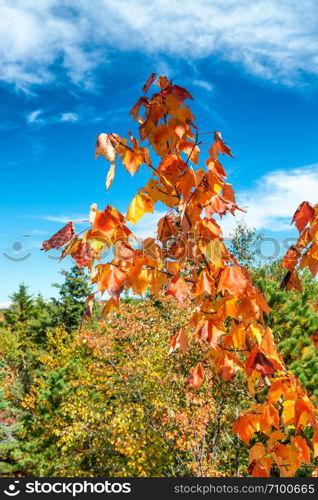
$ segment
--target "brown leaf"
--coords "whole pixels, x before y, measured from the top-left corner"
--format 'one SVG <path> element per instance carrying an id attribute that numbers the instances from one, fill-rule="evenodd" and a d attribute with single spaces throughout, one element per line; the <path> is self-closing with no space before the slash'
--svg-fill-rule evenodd
<path id="1" fill-rule="evenodd" d="M 136 103 L 130 111 L 130 113 L 133 117 L 135 119 L 137 118 L 141 104 L 142 105 L 146 107 L 149 107 L 149 103 L 147 98 L 146 96 L 142 96 Z"/>
<path id="2" fill-rule="evenodd" d="M 156 73 L 153 72 L 148 78 L 145 84 L 142 89 L 143 92 L 146 93 L 147 93 L 150 87 L 154 81 L 156 77 Z"/>
<path id="3" fill-rule="evenodd" d="M 73 222 L 69 222 L 63 227 L 48 240 L 47 240 L 42 243 L 42 247 L 41 250 L 43 250 L 47 251 L 53 248 L 59 248 L 66 244 L 69 240 L 70 241 L 75 232 Z"/>
<path id="4" fill-rule="evenodd" d="M 279 288 L 289 290 L 295 289 L 299 291 L 300 292 L 302 292 L 302 285 L 296 270 L 292 270 L 294 271 L 288 271 L 284 277 Z"/>

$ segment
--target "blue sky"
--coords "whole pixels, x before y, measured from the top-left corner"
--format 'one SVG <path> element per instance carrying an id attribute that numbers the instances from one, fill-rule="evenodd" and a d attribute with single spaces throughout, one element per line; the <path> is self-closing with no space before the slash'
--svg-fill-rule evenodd
<path id="1" fill-rule="evenodd" d="M 107 164 L 102 158 L 94 160 L 95 137 L 102 132 L 117 132 L 123 136 L 131 125 L 129 110 L 140 95 L 142 85 L 152 71 L 167 75 L 189 90 L 194 97 L 193 108 L 201 131 L 221 130 L 224 139 L 232 148 L 235 159 L 225 159 L 224 163 L 241 206 L 248 207 L 247 223 L 279 241 L 296 234 L 289 226 L 291 217 L 298 204 L 305 199 L 315 203 L 318 199 L 318 153 L 317 148 L 318 76 L 318 4 L 314 1 L 243 0 L 185 1 L 146 0 L 95 0 L 94 4 L 77 0 L 17 0 L 13 3 L 3 0 L 0 5 L 1 171 L 1 244 L 0 255 L 1 277 L 0 304 L 7 304 L 9 296 L 23 280 L 34 294 L 39 291 L 47 298 L 57 293 L 50 283 L 62 281 L 58 271 L 69 266 L 67 261 L 59 262 L 54 252 L 50 255 L 39 251 L 40 244 L 69 220 L 86 218 L 91 204 L 95 201 L 101 208 L 109 202 L 124 212 L 137 188 L 143 186 L 148 173 L 145 167 L 133 178 L 122 168 L 117 171 L 116 178 L 109 192 L 104 187 Z M 146 216 L 139 223 L 138 235 L 146 235 L 162 210 L 159 206 L 154 216 Z M 233 228 L 234 220 L 226 219 L 224 224 L 225 235 Z"/>

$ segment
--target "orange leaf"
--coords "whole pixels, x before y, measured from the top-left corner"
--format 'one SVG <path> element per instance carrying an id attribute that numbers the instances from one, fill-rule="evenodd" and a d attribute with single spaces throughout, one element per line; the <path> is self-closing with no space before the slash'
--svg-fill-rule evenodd
<path id="1" fill-rule="evenodd" d="M 168 354 L 170 354 L 177 349 L 180 349 L 183 353 L 187 350 L 189 346 L 188 342 L 188 338 L 184 328 L 181 327 L 174 336 L 171 341 L 169 347 Z"/>
<path id="2" fill-rule="evenodd" d="M 200 294 L 206 293 L 210 295 L 214 295 L 215 291 L 215 281 L 207 269 L 206 269 L 200 272 L 200 274 L 193 286 L 193 288 L 191 292 L 193 296 L 202 295 Z"/>
<path id="3" fill-rule="evenodd" d="M 223 198 L 230 202 L 230 203 L 235 204 L 235 196 L 234 191 L 231 184 L 225 183 L 222 191 Z"/>
<path id="4" fill-rule="evenodd" d="M 295 404 L 295 425 L 297 430 L 306 427 L 307 424 L 313 422 L 315 418 L 315 409 L 312 404 L 303 400 L 299 399 L 298 398 Z"/>
<path id="5" fill-rule="evenodd" d="M 116 267 L 112 268 L 107 266 L 104 271 L 99 282 L 99 291 L 103 291 L 106 289 L 111 296 L 118 296 L 123 291 L 124 286 L 127 282 L 127 273 L 121 269 Z"/>
<path id="6" fill-rule="evenodd" d="M 239 435 L 240 438 L 244 443 L 249 444 L 250 440 L 254 435 L 256 431 L 257 423 L 257 416 L 249 414 L 240 415 L 233 425 L 233 432 Z"/>
<path id="7" fill-rule="evenodd" d="M 299 232 L 303 231 L 307 225 L 309 223 L 313 221 L 315 217 L 315 211 L 312 205 L 308 202 L 302 202 L 297 209 L 294 215 L 291 223 L 295 223 L 296 226 Z"/>
<path id="8" fill-rule="evenodd" d="M 282 266 L 290 271 L 292 271 L 297 264 L 299 258 L 301 254 L 299 250 L 294 246 L 291 246 L 288 250 L 284 257 L 282 264 Z"/>
<path id="9" fill-rule="evenodd" d="M 257 443 L 250 449 L 249 456 L 249 462 L 248 473 L 256 477 L 268 477 L 272 463 L 272 459 L 266 456 L 266 450 L 263 444 Z"/>
<path id="10" fill-rule="evenodd" d="M 172 296 L 178 300 L 183 305 L 189 296 L 189 291 L 183 278 L 178 276 L 174 276 L 171 280 L 169 285 L 166 291 L 166 295 L 168 296 Z"/>
<path id="11" fill-rule="evenodd" d="M 238 266 L 227 266 L 221 273 L 221 278 L 220 278 L 217 291 L 219 292 L 225 290 L 234 295 L 237 296 L 241 295 L 246 289 L 246 288 L 251 286 L 250 282 L 245 270 L 244 270 Z"/>
<path id="12" fill-rule="evenodd" d="M 191 385 L 194 389 L 199 389 L 201 386 L 204 380 L 204 371 L 202 366 L 200 362 L 192 372 L 187 382 L 187 385 Z"/>
<path id="13" fill-rule="evenodd" d="M 301 436 L 296 436 L 291 439 L 291 442 L 295 447 L 297 451 L 298 455 L 300 461 L 305 463 L 310 464 L 311 461 L 310 456 L 310 450 L 304 438 L 300 437 Z"/>
<path id="14" fill-rule="evenodd" d="M 140 164 L 144 163 L 143 162 L 143 159 L 140 153 L 127 149 L 123 161 L 123 163 L 127 171 L 132 175 L 133 175 L 138 171 Z"/>
<path id="15" fill-rule="evenodd" d="M 115 309 L 118 309 L 119 305 L 117 300 L 113 297 L 111 297 L 107 302 L 103 308 L 102 312 L 102 316 L 104 317 L 110 312 Z"/>
<path id="16" fill-rule="evenodd" d="M 220 132 L 214 132 L 214 141 L 211 148 L 210 147 L 209 153 L 213 159 L 217 159 L 218 154 L 219 152 L 225 154 L 229 155 L 230 157 L 234 158 L 229 147 L 223 142 Z"/>

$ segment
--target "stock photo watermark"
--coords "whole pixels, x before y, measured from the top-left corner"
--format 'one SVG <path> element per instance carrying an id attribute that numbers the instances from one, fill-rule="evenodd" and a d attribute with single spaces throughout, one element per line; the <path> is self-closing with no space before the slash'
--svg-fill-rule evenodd
<path id="1" fill-rule="evenodd" d="M 214 246 L 206 251 L 209 255 L 206 257 L 217 258 L 222 256 L 222 243 L 215 240 L 202 239 L 196 240 L 193 234 L 189 233 L 186 237 L 180 238 L 170 238 L 166 241 L 159 241 L 154 238 L 143 239 L 137 238 L 131 246 L 136 250 L 140 250 L 147 255 L 155 255 L 158 245 L 162 248 L 174 248 L 179 257 L 186 256 L 190 256 L 196 244 L 207 247 L 209 242 L 215 242 Z M 283 257 L 288 249 L 296 243 L 297 239 L 293 237 L 288 237 L 283 239 L 279 239 L 271 236 L 262 236 L 256 241 L 250 244 L 248 250 L 254 255 L 255 259 L 258 263 L 268 264 Z M 17 263 L 21 263 L 30 259 L 41 249 L 39 245 L 32 245 L 32 234 L 23 234 L 11 243 L 10 248 L 2 253 L 2 257 L 9 262 Z M 52 248 L 50 253 L 45 253 L 46 258 L 52 261 L 60 261 L 63 251 L 63 247 L 67 242 L 60 238 L 56 243 L 57 248 Z M 118 240 L 110 246 L 105 242 L 102 249 L 102 254 L 103 260 L 108 257 L 117 257 L 119 245 L 127 240 Z M 223 242 L 228 249 L 231 244 L 232 238 L 224 237 Z"/>

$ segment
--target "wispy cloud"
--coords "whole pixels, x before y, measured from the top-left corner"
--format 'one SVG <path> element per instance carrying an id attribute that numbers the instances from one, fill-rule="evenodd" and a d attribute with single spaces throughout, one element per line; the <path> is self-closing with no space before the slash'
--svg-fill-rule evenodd
<path id="1" fill-rule="evenodd" d="M 144 215 L 136 225 L 128 224 L 129 228 L 137 238 L 143 239 L 148 238 L 156 238 L 158 220 L 159 221 L 167 212 L 155 210 L 152 214 L 148 213 Z"/>
<path id="2" fill-rule="evenodd" d="M 236 216 L 228 215 L 220 221 L 224 236 L 228 237 L 234 229 L 238 220 L 244 220 L 248 226 L 260 230 L 278 232 L 284 232 L 293 231 L 293 226 L 290 225 L 292 217 L 299 204 L 305 200 L 315 204 L 317 199 L 318 185 L 318 164 L 314 164 L 295 169 L 271 171 L 259 179 L 250 189 L 243 191 L 237 190 L 236 197 L 238 205 L 246 210 L 245 214 L 241 212 L 236 212 Z M 156 226 L 160 218 L 164 216 L 166 212 L 157 211 L 153 214 L 146 214 L 139 222 L 136 226 L 130 227 L 139 238 L 154 237 Z"/>
<path id="3" fill-rule="evenodd" d="M 230 216 L 227 216 L 223 221 L 224 232 L 228 235 L 234 228 L 236 219 L 243 219 L 250 227 L 254 227 L 259 230 L 284 231 L 289 231 L 293 228 L 290 224 L 294 212 L 302 201 L 308 201 L 315 204 L 317 199 L 318 185 L 318 164 L 314 164 L 291 170 L 284 170 L 270 171 L 263 176 L 248 190 L 237 192 L 237 201 L 239 205 L 247 210 L 246 214 L 238 214 L 236 218 Z"/>
<path id="4" fill-rule="evenodd" d="M 248 190 L 237 190 L 236 197 L 238 205 L 246 210 L 246 213 L 236 212 L 236 216 L 228 215 L 220 220 L 224 236 L 228 236 L 234 230 L 237 220 L 244 220 L 248 226 L 253 227 L 258 230 L 268 230 L 276 232 L 289 231 L 293 228 L 290 224 L 293 215 L 299 204 L 305 200 L 315 204 L 318 190 L 318 163 L 295 169 L 270 171 L 263 176 Z M 157 224 L 160 218 L 164 216 L 166 212 L 156 209 L 153 214 L 145 214 L 136 226 L 129 223 L 129 227 L 138 238 L 155 237 Z M 53 222 L 66 223 L 70 221 L 81 221 L 87 219 L 87 214 L 49 215 L 30 216 Z"/>
<path id="5" fill-rule="evenodd" d="M 208 91 L 212 91 L 214 88 L 213 84 L 210 83 L 210 82 L 203 80 L 193 80 L 192 82 L 193 84 L 202 88 L 203 88 Z"/>
<path id="6" fill-rule="evenodd" d="M 74 214 L 50 215 L 51 214 L 43 215 L 24 215 L 23 217 L 40 219 L 43 220 L 54 222 L 62 223 L 66 223 L 70 221 L 86 221 L 88 218 L 88 214 L 76 214 L 72 213 Z"/>
<path id="7" fill-rule="evenodd" d="M 26 117 L 26 119 L 27 123 L 31 125 L 36 124 L 42 123 L 43 121 L 40 117 L 41 113 L 42 115 L 42 111 L 41 109 L 30 112 Z"/>
<path id="8" fill-rule="evenodd" d="M 60 117 L 60 121 L 65 122 L 74 122 L 78 121 L 79 117 L 78 114 L 70 112 L 66 112 L 68 113 L 62 113 Z"/>
<path id="9" fill-rule="evenodd" d="M 68 122 L 75 122 L 79 121 L 80 117 L 78 113 L 72 112 L 65 112 L 57 114 L 55 113 L 51 114 L 47 111 L 39 109 L 31 112 L 26 115 L 26 120 L 27 124 L 33 127 L 39 128 L 49 124 Z"/>
<path id="10" fill-rule="evenodd" d="M 139 51 L 156 59 L 164 54 L 194 62 L 200 59 L 214 57 L 227 62 L 238 64 L 248 73 L 267 79 L 292 85 L 301 82 L 304 73 L 318 74 L 317 4 L 316 0 L 287 0 L 280 2 L 273 0 L 217 0 L 210 2 L 204 0 L 183 0 L 182 5 L 176 0 L 121 0 L 95 0 L 93 8 L 90 2 L 74 0 L 15 0 L 2 0 L 0 7 L 0 79 L 28 92 L 33 85 L 44 84 L 54 81 L 56 77 L 56 68 L 62 68 L 64 73 L 73 83 L 88 87 L 93 85 L 96 69 L 109 61 L 114 47 L 118 51 Z"/>

